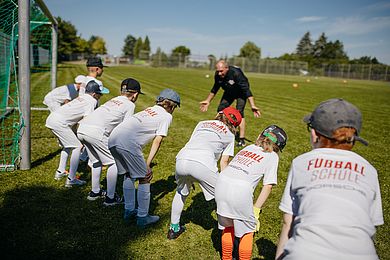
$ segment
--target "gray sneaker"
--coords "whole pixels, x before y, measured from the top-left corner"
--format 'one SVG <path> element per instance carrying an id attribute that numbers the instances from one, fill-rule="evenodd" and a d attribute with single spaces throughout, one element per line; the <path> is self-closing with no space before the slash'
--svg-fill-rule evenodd
<path id="1" fill-rule="evenodd" d="M 137 209 L 132 210 L 126 209 L 125 210 L 124 215 L 124 219 L 125 221 L 129 221 L 134 218 L 135 219 L 137 215 Z"/>
<path id="2" fill-rule="evenodd" d="M 88 200 L 93 201 L 94 201 L 100 198 L 104 198 L 106 194 L 106 191 L 101 189 L 100 190 L 98 193 L 96 193 L 92 191 L 90 191 L 88 196 L 87 197 Z"/>
<path id="3" fill-rule="evenodd" d="M 142 228 L 147 227 L 145 226 L 153 224 L 159 221 L 159 216 L 148 215 L 144 217 L 138 217 L 137 215 L 137 226 L 141 227 Z"/>
<path id="4" fill-rule="evenodd" d="M 69 187 L 68 188 L 75 186 L 81 186 L 86 184 L 86 181 L 80 180 L 76 178 L 72 180 L 68 177 L 65 183 L 65 187 Z"/>
<path id="5" fill-rule="evenodd" d="M 63 178 L 64 177 L 66 177 L 68 173 L 66 171 L 62 172 L 61 172 L 57 170 L 54 177 L 55 180 L 59 180 Z"/>

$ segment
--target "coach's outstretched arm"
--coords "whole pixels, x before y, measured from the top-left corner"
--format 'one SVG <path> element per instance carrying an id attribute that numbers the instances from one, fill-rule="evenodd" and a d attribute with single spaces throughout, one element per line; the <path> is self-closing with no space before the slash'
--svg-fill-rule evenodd
<path id="1" fill-rule="evenodd" d="M 207 111 L 210 104 L 210 103 L 214 97 L 215 95 L 214 93 L 210 92 L 206 100 L 200 102 L 200 109 L 202 112 L 206 112 Z"/>

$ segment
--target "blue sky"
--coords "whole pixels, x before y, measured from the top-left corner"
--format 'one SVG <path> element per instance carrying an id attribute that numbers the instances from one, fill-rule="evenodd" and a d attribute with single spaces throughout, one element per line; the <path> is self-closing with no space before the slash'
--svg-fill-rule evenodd
<path id="1" fill-rule="evenodd" d="M 274 57 L 293 52 L 304 33 L 310 31 L 313 41 L 317 40 L 323 31 L 330 41 L 340 40 L 344 45 L 344 49 L 350 58 L 357 58 L 363 56 L 377 57 L 380 62 L 390 64 L 390 1 L 360 0 L 328 0 L 324 1 L 308 0 L 275 0 L 271 1 L 255 0 L 208 0 L 187 1 L 183 0 L 133 0 L 43 0 L 53 15 L 58 16 L 76 26 L 79 35 L 86 39 L 93 35 L 102 36 L 105 40 L 109 54 L 120 55 L 126 35 L 130 34 L 138 38 L 148 36 L 151 42 L 152 53 L 159 47 L 168 54 L 175 46 L 184 45 L 190 49 L 192 54 L 199 55 L 205 55 L 214 54 L 217 58 L 227 55 L 237 55 L 245 42 L 251 41 L 261 48 L 263 57 Z"/>

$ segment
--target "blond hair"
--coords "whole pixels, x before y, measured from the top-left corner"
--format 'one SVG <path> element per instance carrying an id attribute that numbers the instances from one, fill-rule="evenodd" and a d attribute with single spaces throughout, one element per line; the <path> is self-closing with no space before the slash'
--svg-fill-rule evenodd
<path id="1" fill-rule="evenodd" d="M 256 145 L 263 148 L 264 152 L 270 152 L 275 151 L 273 152 L 278 153 L 280 150 L 278 146 L 272 141 L 267 137 L 265 136 L 260 135 L 256 141 L 255 145 Z M 276 137 L 273 133 L 269 133 L 271 134 Z"/>
<path id="2" fill-rule="evenodd" d="M 164 108 L 168 113 L 172 113 L 174 110 L 178 105 L 178 104 L 173 101 L 172 101 L 168 99 L 165 99 L 161 101 L 157 101 L 156 104 Z"/>
<path id="3" fill-rule="evenodd" d="M 333 133 L 332 138 L 329 138 L 322 135 L 317 132 L 316 131 L 317 135 L 321 137 L 320 140 L 321 144 L 320 147 L 323 148 L 333 148 L 337 149 L 350 150 L 353 148 L 355 141 L 356 129 L 349 127 L 343 127 L 336 129 Z"/>
<path id="4" fill-rule="evenodd" d="M 236 132 L 236 128 L 223 113 L 218 113 L 215 118 L 215 120 L 218 120 L 224 123 L 233 134 L 237 133 Z"/>

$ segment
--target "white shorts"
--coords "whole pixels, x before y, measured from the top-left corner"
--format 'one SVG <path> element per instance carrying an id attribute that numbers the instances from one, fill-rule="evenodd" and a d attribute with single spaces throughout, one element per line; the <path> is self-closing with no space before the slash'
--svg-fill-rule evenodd
<path id="1" fill-rule="evenodd" d="M 141 151 L 141 153 L 132 153 L 126 150 L 120 148 L 116 146 L 114 146 L 109 149 L 111 153 L 115 160 L 116 165 L 118 170 L 118 174 L 122 174 L 129 173 L 131 177 L 135 179 L 140 178 L 144 178 L 147 173 L 147 166 Z"/>
<path id="2" fill-rule="evenodd" d="M 214 191 L 217 178 L 219 172 L 214 172 L 204 165 L 198 162 L 189 160 L 182 159 L 178 159 L 176 162 L 176 174 L 177 188 L 177 192 L 184 196 L 188 196 L 193 183 L 198 182 L 200 186 L 207 201 L 214 199 Z"/>
<path id="3" fill-rule="evenodd" d="M 74 148 L 81 147 L 82 145 L 80 141 L 77 137 L 75 133 L 72 129 L 71 127 L 57 127 L 54 129 L 50 128 L 53 133 L 58 139 L 61 146 L 65 148 Z"/>
<path id="4" fill-rule="evenodd" d="M 228 227 L 234 227 L 234 233 L 236 237 L 241 237 L 248 233 L 255 232 L 256 225 L 251 222 L 250 222 L 243 220 L 237 219 L 233 219 L 217 215 L 218 221 L 218 227 L 221 231 L 222 230 Z"/>
<path id="5" fill-rule="evenodd" d="M 100 140 L 97 139 L 88 135 L 81 133 L 77 133 L 78 137 L 80 141 L 84 144 L 87 150 L 89 158 L 89 166 L 94 166 L 98 167 L 104 165 L 111 165 L 115 163 L 115 161 L 108 148 L 108 138 L 105 136 Z"/>

